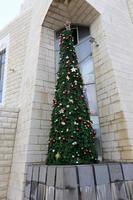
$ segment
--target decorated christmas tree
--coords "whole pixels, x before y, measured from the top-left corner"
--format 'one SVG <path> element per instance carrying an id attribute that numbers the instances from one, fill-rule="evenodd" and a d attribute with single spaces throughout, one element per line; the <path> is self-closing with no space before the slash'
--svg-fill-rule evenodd
<path id="1" fill-rule="evenodd" d="M 60 59 L 58 77 L 56 86 L 55 97 L 53 104 L 52 121 L 49 141 L 48 154 L 47 164 L 52 165 L 63 165 L 84 164 L 95 163 L 97 160 L 97 155 L 95 145 L 95 136 L 96 134 L 92 127 L 92 123 L 90 119 L 90 113 L 88 107 L 84 98 L 83 87 L 83 82 L 80 71 L 77 57 L 74 46 L 72 35 L 70 28 L 68 28 L 62 32 L 60 36 Z"/>

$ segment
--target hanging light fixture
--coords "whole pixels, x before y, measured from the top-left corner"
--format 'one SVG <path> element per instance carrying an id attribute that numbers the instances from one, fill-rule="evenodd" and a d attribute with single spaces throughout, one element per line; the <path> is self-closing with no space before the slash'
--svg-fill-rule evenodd
<path id="1" fill-rule="evenodd" d="M 96 40 L 95 38 L 90 35 L 89 38 L 90 43 L 94 44 L 93 43 L 97 46 L 95 47 L 99 47 L 99 45 Z"/>

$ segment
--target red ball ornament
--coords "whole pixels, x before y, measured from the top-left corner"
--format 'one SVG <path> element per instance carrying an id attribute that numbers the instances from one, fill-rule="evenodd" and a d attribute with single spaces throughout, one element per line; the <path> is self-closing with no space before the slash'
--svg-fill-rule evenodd
<path id="1" fill-rule="evenodd" d="M 96 134 L 96 131 L 93 131 L 93 135 L 95 138 Z"/>
<path id="2" fill-rule="evenodd" d="M 50 144 L 54 144 L 55 142 L 55 140 L 51 139 L 49 141 Z"/>
<path id="3" fill-rule="evenodd" d="M 66 138 L 62 138 L 62 142 L 65 143 L 66 143 Z"/>
<path id="4" fill-rule="evenodd" d="M 90 124 L 87 124 L 87 127 L 90 128 L 91 127 Z"/>
<path id="5" fill-rule="evenodd" d="M 55 99 L 53 101 L 54 106 L 55 105 L 57 105 L 57 103 Z"/>

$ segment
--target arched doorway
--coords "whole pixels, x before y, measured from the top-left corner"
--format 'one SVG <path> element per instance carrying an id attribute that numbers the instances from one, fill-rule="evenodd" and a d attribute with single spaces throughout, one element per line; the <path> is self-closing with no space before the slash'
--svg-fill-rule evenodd
<path id="1" fill-rule="evenodd" d="M 102 159 L 101 142 L 101 138 L 99 120 L 99 115 L 97 103 L 96 91 L 96 87 L 95 74 L 93 60 L 92 49 L 92 45 L 89 39 L 90 33 L 89 27 L 83 26 L 77 26 L 73 25 L 72 28 L 72 30 L 74 41 L 75 46 L 79 62 L 80 69 L 82 76 L 84 84 L 84 94 L 88 105 L 90 109 L 91 117 L 92 122 L 93 120 L 93 126 L 96 131 L 97 135 L 96 142 L 98 155 L 100 160 Z M 61 31 L 57 31 L 55 35 L 55 44 L 56 64 L 56 72 L 58 72 L 59 64 L 59 50 L 60 52 L 59 44 L 59 40 L 58 38 L 60 34 Z"/>

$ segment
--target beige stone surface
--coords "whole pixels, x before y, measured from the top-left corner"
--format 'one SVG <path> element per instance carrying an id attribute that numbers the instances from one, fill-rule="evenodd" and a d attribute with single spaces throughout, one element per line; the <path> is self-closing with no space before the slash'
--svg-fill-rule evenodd
<path id="1" fill-rule="evenodd" d="M 9 37 L 9 48 L 7 66 L 8 64 L 7 72 L 7 76 L 5 92 L 5 98 L 4 105 L 6 105 L 8 107 L 19 107 L 20 105 L 20 90 L 22 82 L 23 73 L 24 67 L 24 62 L 26 54 L 26 50 L 27 46 L 29 29 L 30 29 L 29 22 L 30 22 L 31 10 L 30 12 L 29 10 L 25 12 L 18 17 L 8 25 L 0 32 L 0 40 L 8 35 Z"/>
<path id="2" fill-rule="evenodd" d="M 7 194 L 8 185 L 9 181 L 11 167 L 12 161 L 14 144 L 15 140 L 16 129 L 17 125 L 18 113 L 18 109 L 12 109 L 5 107 L 0 106 L 0 200 L 6 200 Z"/>
<path id="3" fill-rule="evenodd" d="M 132 65 L 133 61 L 133 26 L 132 22 L 133 18 L 133 0 L 112 0 L 108 1 L 104 0 L 72 0 L 69 5 L 58 4 L 50 0 L 33 0 L 32 9 L 21 12 L 21 16 L 4 29 L 0 34 L 0 38 L 5 37 L 8 33 L 10 36 L 8 71 L 5 105 L 13 108 L 19 107 L 20 111 L 18 120 L 11 173 L 8 191 L 8 200 L 22 200 L 25 180 L 25 168 L 28 163 L 46 162 L 49 131 L 50 127 L 50 116 L 52 108 L 51 104 L 53 99 L 55 83 L 55 63 L 54 40 L 54 32 L 64 26 L 64 22 L 68 19 L 75 23 L 82 25 L 90 26 L 91 34 L 95 38 L 100 47 L 93 46 L 93 57 L 95 69 L 96 84 L 102 141 L 103 159 L 117 161 L 133 161 L 133 99 L 133 95 L 132 91 L 133 85 L 133 69 Z M 7 126 L 7 122 L 0 122 Z M 31 4 L 26 4 L 29 6 L 24 8 L 29 8 Z"/>
<path id="4" fill-rule="evenodd" d="M 18 17 L 3 29 L 0 33 L 0 40 L 1 40 L 7 36 L 9 36 L 9 43 L 7 67 L 7 75 L 5 93 L 5 98 L 3 103 L 1 104 L 3 105 L 0 109 L 0 142 L 1 146 L 0 155 L 0 199 L 2 200 L 6 199 L 8 186 L 9 184 L 11 167 L 12 163 L 13 153 L 15 140 L 17 136 L 15 137 L 16 133 L 17 119 L 17 113 L 20 107 L 21 100 L 20 97 L 21 87 L 23 74 L 25 55 L 26 49 L 27 47 L 28 35 L 30 27 L 29 23 L 30 23 L 31 10 L 26 10 L 28 11 L 24 12 Z"/>

